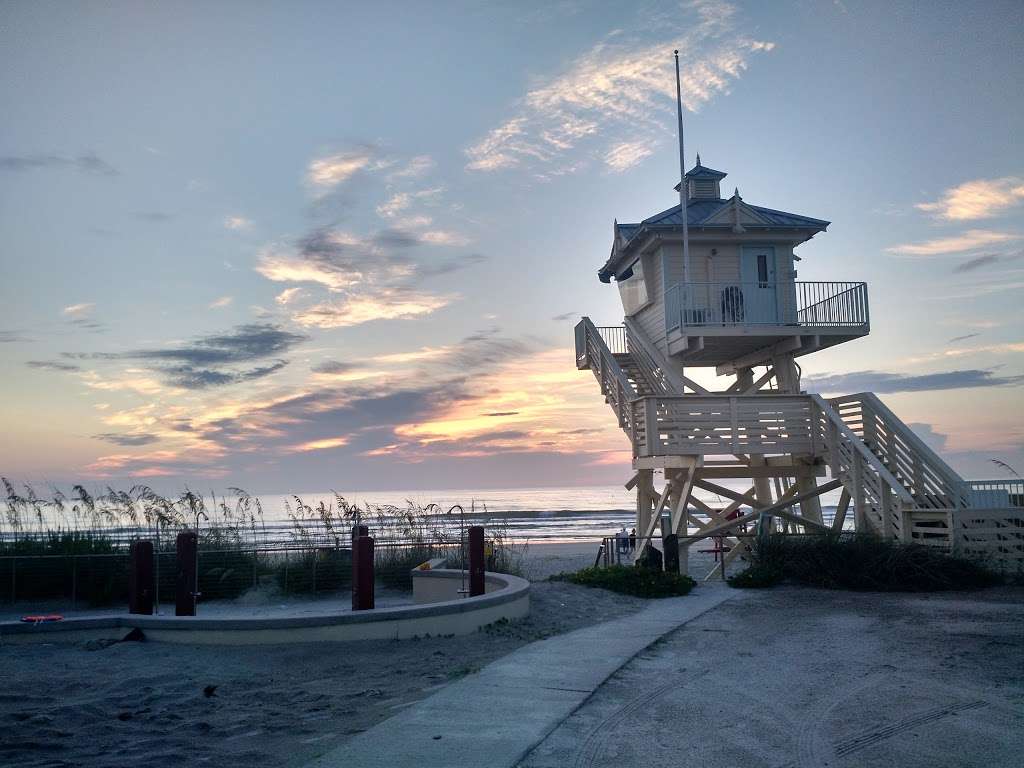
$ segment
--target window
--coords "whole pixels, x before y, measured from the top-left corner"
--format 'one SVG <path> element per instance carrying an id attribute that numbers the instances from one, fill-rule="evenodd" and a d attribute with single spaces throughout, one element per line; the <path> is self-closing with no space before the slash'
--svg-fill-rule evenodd
<path id="1" fill-rule="evenodd" d="M 763 253 L 759 253 L 757 256 L 757 262 L 758 282 L 760 288 L 767 288 L 769 281 L 768 259 L 767 255 Z"/>
<path id="2" fill-rule="evenodd" d="M 638 259 L 617 278 L 620 295 L 626 315 L 632 315 L 639 311 L 649 303 L 647 288 L 643 272 L 642 260 Z"/>

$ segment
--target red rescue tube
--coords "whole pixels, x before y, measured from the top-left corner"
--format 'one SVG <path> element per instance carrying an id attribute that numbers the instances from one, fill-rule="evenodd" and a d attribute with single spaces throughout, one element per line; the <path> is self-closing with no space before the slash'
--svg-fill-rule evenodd
<path id="1" fill-rule="evenodd" d="M 23 616 L 21 619 L 22 622 L 32 623 L 53 622 L 63 620 L 64 616 L 57 614 L 52 614 L 48 615 L 35 615 Z"/>

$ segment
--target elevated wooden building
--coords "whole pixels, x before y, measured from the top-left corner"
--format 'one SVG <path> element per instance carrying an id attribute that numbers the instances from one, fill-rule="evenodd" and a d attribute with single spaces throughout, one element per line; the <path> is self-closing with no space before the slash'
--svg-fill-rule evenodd
<path id="1" fill-rule="evenodd" d="M 720 569 L 747 549 L 735 533 L 754 522 L 780 532 L 826 532 L 850 528 L 904 541 L 929 544 L 1021 569 L 1024 560 L 1024 482 L 965 481 L 872 393 L 863 393 L 828 399 L 802 390 L 799 357 L 868 335 L 871 326 L 866 283 L 799 281 L 797 248 L 828 228 L 828 221 L 750 204 L 736 191 L 727 199 L 720 192 L 725 173 L 702 165 L 699 156 L 678 187 L 681 203 L 636 224 L 615 223 L 610 256 L 597 274 L 603 283 L 617 283 L 625 315 L 621 326 L 597 327 L 586 316 L 575 328 L 577 368 L 592 370 L 632 448 L 634 475 L 627 484 L 637 495 L 638 553 L 669 535 L 677 535 L 684 565 L 688 546 L 711 535 L 726 543 Z M 686 375 L 695 368 L 712 368 L 723 383 L 712 391 Z M 823 520 L 820 494 L 841 490 L 836 516 Z M 693 494 L 695 487 L 729 500 L 725 506 L 711 507 Z M 721 480 L 744 481 L 740 491 Z"/>

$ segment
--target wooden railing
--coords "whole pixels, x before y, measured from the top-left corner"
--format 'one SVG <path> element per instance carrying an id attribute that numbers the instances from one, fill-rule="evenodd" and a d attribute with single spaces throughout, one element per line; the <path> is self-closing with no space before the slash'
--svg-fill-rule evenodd
<path id="1" fill-rule="evenodd" d="M 670 395 L 684 395 L 685 387 L 683 382 L 664 361 L 660 353 L 630 319 L 626 318 L 624 324 L 628 351 L 649 385 L 661 394 Z"/>
<path id="2" fill-rule="evenodd" d="M 971 506 L 970 492 L 962 479 L 873 393 L 861 393 L 832 399 L 830 402 L 842 419 L 911 494 L 917 507 L 938 509 L 951 508 L 965 508 Z"/>
<path id="3" fill-rule="evenodd" d="M 603 329 L 597 327 L 585 316 L 575 328 L 576 351 L 577 367 L 581 369 L 590 368 L 600 385 L 602 393 L 616 415 L 619 426 L 625 430 L 633 446 L 638 443 L 638 429 L 643 430 L 634 422 L 631 404 L 637 397 L 637 393 L 615 358 L 602 333 Z M 625 344 L 625 335 L 623 330 L 623 347 Z"/>
<path id="4" fill-rule="evenodd" d="M 816 427 L 833 477 L 842 479 L 852 501 L 858 531 L 869 529 L 887 538 L 905 539 L 907 534 L 902 510 L 916 503 L 913 496 L 878 456 L 877 457 L 831 405 L 817 394 L 808 396 L 815 405 L 817 423 Z"/>
<path id="5" fill-rule="evenodd" d="M 761 395 L 739 396 L 717 395 L 673 395 L 640 397 L 633 402 L 634 422 L 644 425 L 643 442 L 635 446 L 638 456 L 688 455 L 712 455 L 750 452 L 760 454 L 815 453 L 811 400 L 806 395 Z"/>

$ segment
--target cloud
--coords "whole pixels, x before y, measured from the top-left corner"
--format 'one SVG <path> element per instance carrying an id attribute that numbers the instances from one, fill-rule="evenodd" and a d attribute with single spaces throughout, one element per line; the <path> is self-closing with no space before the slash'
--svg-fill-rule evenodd
<path id="1" fill-rule="evenodd" d="M 1017 177 L 1004 177 L 995 179 L 982 179 L 965 182 L 944 192 L 941 198 L 935 202 L 917 204 L 915 208 L 929 213 L 940 219 L 951 221 L 956 221 L 993 218 L 1008 209 L 1024 202 L 1024 179 Z"/>
<path id="2" fill-rule="evenodd" d="M 444 193 L 444 187 L 434 187 L 426 190 L 396 192 L 387 200 L 376 207 L 377 214 L 383 218 L 395 218 L 404 212 L 412 205 L 417 202 L 426 203 L 433 203 Z"/>
<path id="3" fill-rule="evenodd" d="M 88 152 L 75 157 L 53 154 L 45 154 L 14 156 L 0 156 L 0 171 L 22 172 L 33 170 L 70 168 L 80 172 L 94 175 L 113 176 L 120 175 L 115 168 L 92 152 Z"/>
<path id="4" fill-rule="evenodd" d="M 215 300 L 208 305 L 210 309 L 219 309 L 229 307 L 233 302 L 233 296 L 223 296 Z"/>
<path id="5" fill-rule="evenodd" d="M 61 310 L 61 314 L 67 318 L 67 322 L 89 331 L 98 332 L 106 330 L 105 326 L 94 318 L 93 314 L 95 307 L 95 303 L 80 303 L 67 306 Z"/>
<path id="6" fill-rule="evenodd" d="M 275 298 L 275 302 L 284 307 L 297 298 L 302 294 L 302 288 L 298 287 L 293 287 L 282 290 Z"/>
<path id="7" fill-rule="evenodd" d="M 95 307 L 95 303 L 81 303 L 68 306 L 62 309 L 62 314 L 66 316 L 75 317 L 79 317 L 92 311 Z"/>
<path id="8" fill-rule="evenodd" d="M 71 372 L 80 370 L 80 366 L 68 363 L 49 361 L 43 361 L 31 360 L 26 362 L 26 366 L 37 369 L 49 370 L 67 372 Z"/>
<path id="9" fill-rule="evenodd" d="M 26 337 L 19 332 L 15 331 L 0 331 L 0 343 L 17 343 L 30 341 L 30 339 Z"/>
<path id="10" fill-rule="evenodd" d="M 483 260 L 480 254 L 459 255 L 453 258 L 429 261 L 415 258 L 409 251 L 421 245 L 457 245 L 466 241 L 458 233 L 439 231 L 419 234 L 394 228 L 381 230 L 370 236 L 360 236 L 330 228 L 319 228 L 308 234 L 293 245 L 267 247 L 259 254 L 256 271 L 272 281 L 317 284 L 342 297 L 296 309 L 293 321 L 307 327 L 333 328 L 349 326 L 378 319 L 405 319 L 430 313 L 450 303 L 456 296 L 433 294 L 419 287 L 423 280 L 470 266 Z M 278 304 L 289 304 L 296 294 L 280 294 Z"/>
<path id="11" fill-rule="evenodd" d="M 302 310 L 293 315 L 293 320 L 303 326 L 325 329 L 354 326 L 375 320 L 406 319 L 429 314 L 448 305 L 455 297 L 403 291 L 380 289 L 372 295 L 354 295 L 340 301 L 320 303 Z"/>
<path id="12" fill-rule="evenodd" d="M 911 243 L 892 246 L 886 249 L 890 253 L 909 256 L 932 256 L 964 252 L 995 244 L 1019 240 L 1021 236 L 1013 233 L 974 229 L 955 236 L 934 239 L 918 243 Z"/>
<path id="13" fill-rule="evenodd" d="M 450 231 L 436 230 L 422 233 L 420 237 L 422 242 L 434 245 L 455 246 L 463 246 L 469 244 L 469 238 L 459 233 Z"/>
<path id="14" fill-rule="evenodd" d="M 638 141 L 636 142 L 623 142 L 612 147 L 604 156 L 604 162 L 613 171 L 621 172 L 633 167 L 652 154 L 654 150 L 650 142 Z"/>
<path id="15" fill-rule="evenodd" d="M 948 441 L 948 435 L 936 432 L 931 424 L 923 423 L 908 423 L 907 426 L 929 447 L 938 453 L 944 452 Z"/>
<path id="16" fill-rule="evenodd" d="M 574 311 L 557 315 L 552 317 L 552 321 L 559 322 L 563 322 L 574 319 L 580 317 L 580 313 Z"/>
<path id="17" fill-rule="evenodd" d="M 841 374 L 829 374 L 805 378 L 806 387 L 810 390 L 832 393 L 852 393 L 866 391 L 882 393 L 910 392 L 1003 386 L 1015 386 L 1024 383 L 1024 376 L 999 377 L 991 370 L 972 369 L 914 375 L 866 370 Z"/>
<path id="18" fill-rule="evenodd" d="M 158 442 L 160 438 L 156 435 L 143 433 L 137 434 L 102 433 L 93 435 L 94 439 L 100 440 L 125 447 L 146 445 Z"/>
<path id="19" fill-rule="evenodd" d="M 313 159 L 307 167 L 306 181 L 320 194 L 328 192 L 347 181 L 360 171 L 367 170 L 378 170 L 392 165 L 393 161 L 378 158 L 376 149 L 371 146 L 364 146 L 356 149 Z"/>
<path id="20" fill-rule="evenodd" d="M 949 339 L 946 343 L 955 343 L 963 341 L 980 336 L 980 333 L 974 332 L 976 333 L 972 333 L 954 337 Z"/>
<path id="21" fill-rule="evenodd" d="M 238 383 L 264 377 L 282 369 L 288 362 L 284 360 L 278 360 L 269 365 L 243 370 L 234 367 L 285 354 L 299 344 L 307 340 L 306 336 L 289 332 L 270 324 L 241 325 L 229 332 L 201 337 L 188 345 L 156 349 L 140 349 L 115 353 L 65 353 L 66 357 L 82 360 L 143 360 L 170 385 L 188 389 L 201 389 Z"/>
<path id="22" fill-rule="evenodd" d="M 338 437 L 324 438 L 310 441 L 291 447 L 291 451 L 301 452 L 305 452 L 338 448 L 348 445 L 350 438 L 343 436 Z"/>
<path id="23" fill-rule="evenodd" d="M 340 374 L 352 371 L 356 366 L 351 363 L 336 361 L 325 361 L 316 365 L 312 366 L 311 371 L 315 373 L 330 374 Z"/>
<path id="24" fill-rule="evenodd" d="M 953 270 L 956 274 L 970 271 L 986 266 L 990 265 L 999 261 L 999 255 L 988 254 L 972 258 L 955 266 Z"/>
<path id="25" fill-rule="evenodd" d="M 236 231 L 248 229 L 252 226 L 253 222 L 245 217 L 239 216 L 229 216 L 224 219 L 223 225 L 227 229 Z"/>
<path id="26" fill-rule="evenodd" d="M 413 158 L 398 170 L 394 171 L 388 175 L 389 180 L 400 179 L 411 179 L 418 178 L 424 175 L 434 168 L 436 164 L 430 156 L 426 155 L 420 155 Z"/>
<path id="27" fill-rule="evenodd" d="M 626 170 L 649 153 L 674 131 L 675 80 L 672 57 L 665 55 L 675 47 L 681 50 L 682 95 L 685 106 L 692 112 L 727 90 L 743 74 L 753 53 L 772 51 L 774 44 L 749 38 L 736 31 L 736 8 L 724 2 L 697 2 L 688 6 L 689 11 L 668 13 L 632 32 L 617 30 L 572 62 L 565 72 L 537 85 L 521 99 L 515 114 L 466 150 L 468 170 L 492 171 L 526 165 L 539 166 L 545 174 L 570 172 L 581 166 L 578 160 L 566 158 L 567 154 L 582 148 L 603 159 L 611 170 Z"/>

